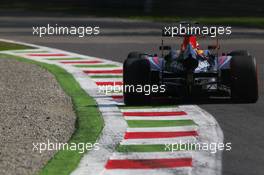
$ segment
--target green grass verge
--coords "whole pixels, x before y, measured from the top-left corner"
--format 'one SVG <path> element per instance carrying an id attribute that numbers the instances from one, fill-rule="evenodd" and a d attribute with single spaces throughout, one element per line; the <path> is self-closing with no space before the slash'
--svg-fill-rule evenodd
<path id="1" fill-rule="evenodd" d="M 7 50 L 13 50 L 28 49 L 34 49 L 34 47 L 31 47 L 23 45 L 12 43 L 4 42 L 0 41 L 0 51 Z"/>
<path id="2" fill-rule="evenodd" d="M 156 145 L 151 144 L 149 145 L 119 145 L 116 150 L 119 152 L 125 152 L 123 153 L 130 152 L 172 152 L 172 146 L 171 144 L 169 148 L 164 144 L 154 144 Z M 195 147 L 194 145 L 180 144 L 174 144 L 173 147 L 173 151 L 193 150 L 195 149 Z"/>
<path id="3" fill-rule="evenodd" d="M 82 60 L 82 58 L 48 58 L 48 60 Z"/>
<path id="4" fill-rule="evenodd" d="M 64 91 L 67 95 L 71 97 L 73 103 L 73 107 L 75 111 L 77 118 L 76 125 L 76 129 L 74 133 L 70 139 L 68 143 L 94 143 L 100 134 L 103 127 L 103 120 L 101 117 L 94 99 L 87 95 L 85 91 L 81 88 L 79 84 L 70 73 L 61 68 L 57 66 L 38 62 L 15 56 L 9 55 L 0 54 L 0 58 L 10 59 L 14 59 L 23 62 L 37 65 L 47 70 L 54 75 Z M 71 173 L 78 165 L 80 160 L 84 153 L 82 155 L 77 151 L 73 151 L 59 150 L 54 156 L 47 164 L 39 173 L 41 175 L 67 175 Z"/>
<path id="5" fill-rule="evenodd" d="M 229 25 L 234 26 L 253 27 L 258 27 L 263 28 L 264 26 L 264 17 L 167 17 L 147 16 L 130 16 L 129 19 L 146 20 L 161 22 L 174 22 L 185 21 L 189 20 L 192 21 L 196 21 L 202 24 L 219 25 Z"/>
<path id="6" fill-rule="evenodd" d="M 129 127 L 134 128 L 151 127 L 166 127 L 177 126 L 181 126 L 196 125 L 196 123 L 192 120 L 127 120 L 127 123 Z"/>

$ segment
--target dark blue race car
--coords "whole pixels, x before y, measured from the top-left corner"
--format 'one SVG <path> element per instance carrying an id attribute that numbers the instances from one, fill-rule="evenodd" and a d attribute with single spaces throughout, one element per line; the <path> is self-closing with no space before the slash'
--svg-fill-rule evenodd
<path id="1" fill-rule="evenodd" d="M 223 53 L 220 57 L 218 54 L 219 45 L 217 39 L 217 44 L 213 46 L 208 46 L 208 49 L 204 50 L 199 48 L 196 36 L 192 35 L 188 36 L 186 35 L 179 50 L 174 50 L 169 47 L 162 44 L 160 48 L 162 52 L 161 56 L 160 56 L 137 52 L 130 52 L 123 65 L 124 100 L 125 104 L 131 105 L 136 104 L 147 104 L 157 97 L 184 98 L 206 98 L 223 97 L 231 100 L 235 102 L 253 103 L 257 101 L 258 97 L 258 84 L 256 62 L 254 57 L 250 55 L 248 51 L 244 50 L 240 50 L 232 51 L 228 53 Z M 151 89 L 151 93 L 146 93 L 146 85 L 148 90 Z M 165 55 L 163 54 L 165 50 L 169 52 Z"/>

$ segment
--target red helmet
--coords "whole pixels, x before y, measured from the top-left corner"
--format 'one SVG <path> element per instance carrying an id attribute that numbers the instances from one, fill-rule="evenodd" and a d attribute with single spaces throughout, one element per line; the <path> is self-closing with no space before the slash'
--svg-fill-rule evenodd
<path id="1" fill-rule="evenodd" d="M 196 39 L 196 36 L 185 36 L 183 42 L 181 46 L 181 50 L 185 50 L 188 44 L 191 44 L 194 49 L 197 49 L 199 45 Z"/>

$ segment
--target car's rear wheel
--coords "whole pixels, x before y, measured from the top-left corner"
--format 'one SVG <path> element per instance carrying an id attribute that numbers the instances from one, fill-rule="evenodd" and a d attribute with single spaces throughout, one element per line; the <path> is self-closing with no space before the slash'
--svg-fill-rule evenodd
<path id="1" fill-rule="evenodd" d="M 148 60 L 143 58 L 141 58 L 141 54 L 136 54 L 132 55 L 132 53 L 125 61 L 123 65 L 123 69 L 124 71 L 123 75 L 124 91 L 124 103 L 128 105 L 138 105 L 147 104 L 149 103 L 151 98 L 151 94 L 147 95 L 144 91 L 144 87 L 147 86 L 145 85 L 150 86 L 151 82 L 151 73 L 150 64 Z"/>
<path id="2" fill-rule="evenodd" d="M 234 102 L 237 102 L 252 103 L 256 102 L 258 98 L 258 86 L 257 71 L 255 58 L 251 56 L 233 56 L 231 60 L 231 97 Z"/>
<path id="3" fill-rule="evenodd" d="M 148 54 L 135 51 L 134 52 L 130 52 L 127 57 L 127 59 L 134 59 L 137 58 L 135 59 L 139 58 L 143 58 L 148 55 Z"/>
<path id="4" fill-rule="evenodd" d="M 136 58 L 140 58 L 140 56 L 142 53 L 135 51 L 134 52 L 130 52 L 127 57 L 127 59 L 133 58 L 131 59 Z"/>

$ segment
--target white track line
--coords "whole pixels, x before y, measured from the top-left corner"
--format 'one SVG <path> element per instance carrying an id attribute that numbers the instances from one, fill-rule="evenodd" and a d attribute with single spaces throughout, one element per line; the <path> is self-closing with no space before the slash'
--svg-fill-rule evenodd
<path id="1" fill-rule="evenodd" d="M 98 82 L 121 82 L 124 80 L 121 78 L 111 78 L 109 81 L 109 78 L 93 78 L 93 81 Z"/>
<path id="2" fill-rule="evenodd" d="M 190 136 L 188 137 L 169 138 L 164 138 L 146 139 L 126 139 L 121 141 L 120 144 L 121 145 L 151 145 L 164 144 L 168 144 L 189 143 L 194 143 L 198 142 L 197 137 Z"/>
<path id="3" fill-rule="evenodd" d="M 121 109 L 122 112 L 177 112 L 182 111 L 180 107 L 178 106 L 174 106 L 176 107 L 171 108 L 173 107 L 156 108 L 155 107 L 151 108 L 147 108 L 141 109 L 140 108 L 136 109 Z"/>
<path id="4" fill-rule="evenodd" d="M 115 174 L 122 175 L 191 175 L 191 173 L 192 169 L 188 167 L 185 167 L 181 168 L 176 168 L 158 169 L 146 169 L 148 170 L 140 169 L 134 169 L 124 170 L 120 169 L 114 170 L 108 170 L 101 173 L 100 175 L 117 175 Z"/>
<path id="5" fill-rule="evenodd" d="M 132 159 L 136 160 L 137 159 L 162 159 L 179 158 L 187 158 L 192 157 L 193 153 L 192 152 L 194 151 L 179 151 L 175 152 L 158 152 L 150 153 L 152 152 L 142 153 L 113 153 L 113 154 L 110 158 L 111 160 L 115 160 L 120 159 L 118 160 Z"/>
<path id="6" fill-rule="evenodd" d="M 156 127 L 140 128 L 127 128 L 127 132 L 170 132 L 187 131 L 196 131 L 198 130 L 198 126 L 179 126 L 175 127 Z"/>
<path id="7" fill-rule="evenodd" d="M 80 70 L 85 71 L 91 71 L 100 69 L 107 70 L 115 70 L 123 68 L 121 67 L 78 67 Z M 105 62 L 104 64 L 106 64 Z"/>

